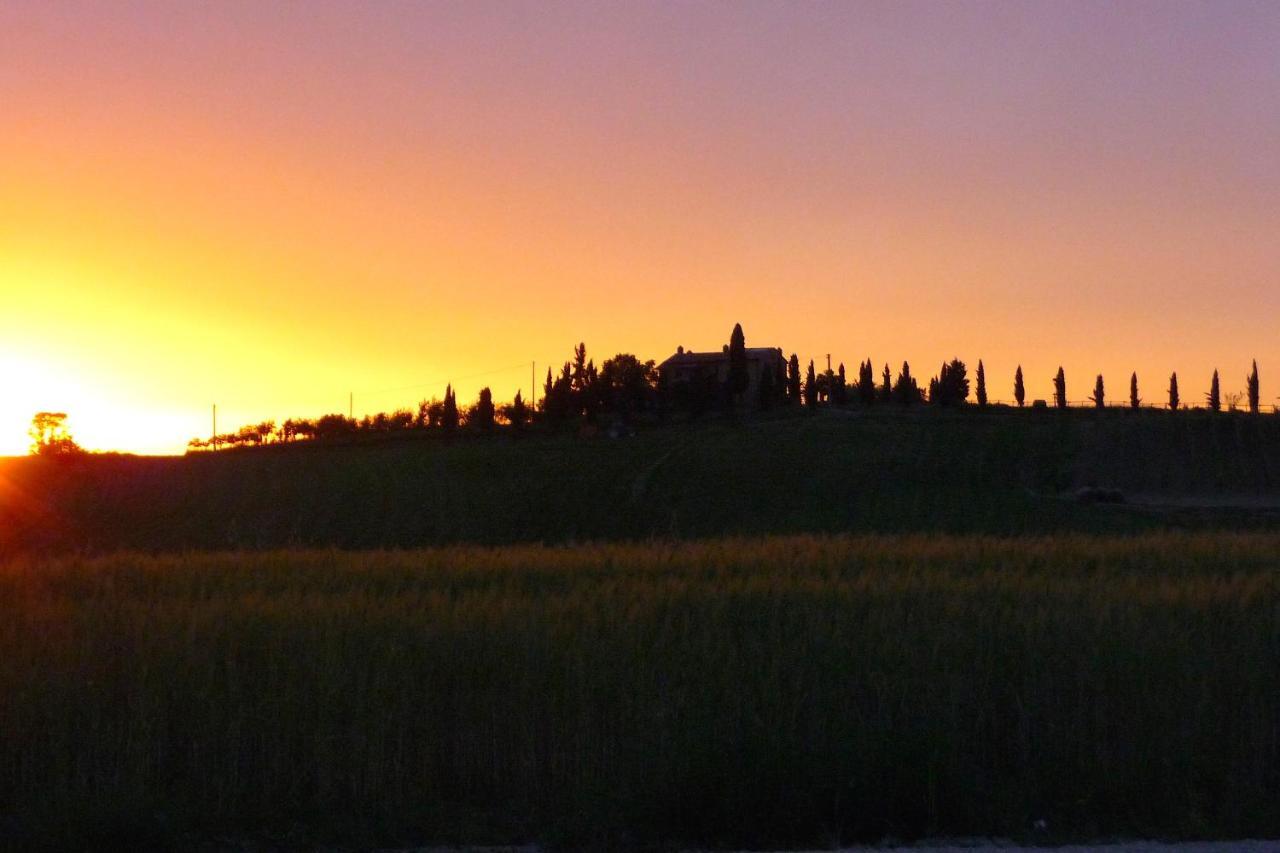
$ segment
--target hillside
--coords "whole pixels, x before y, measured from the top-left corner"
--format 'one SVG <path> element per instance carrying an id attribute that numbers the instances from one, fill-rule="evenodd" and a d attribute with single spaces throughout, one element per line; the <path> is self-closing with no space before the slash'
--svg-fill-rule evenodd
<path id="1" fill-rule="evenodd" d="M 295 546 L 398 547 L 455 542 L 559 541 L 822 531 L 1033 533 L 1066 530 L 1117 532 L 1164 526 L 1274 525 L 1280 498 L 1280 418 L 1239 414 L 942 410 L 842 411 L 783 415 L 735 424 L 716 423 L 648 429 L 630 438 L 559 436 L 420 438 L 359 446 L 291 446 L 166 458 L 98 456 L 73 460 L 17 459 L 0 463 L 0 546 L 8 550 L 214 549 Z M 1121 490 L 1123 505 L 1092 505 L 1073 499 L 1074 490 L 1089 485 Z"/>

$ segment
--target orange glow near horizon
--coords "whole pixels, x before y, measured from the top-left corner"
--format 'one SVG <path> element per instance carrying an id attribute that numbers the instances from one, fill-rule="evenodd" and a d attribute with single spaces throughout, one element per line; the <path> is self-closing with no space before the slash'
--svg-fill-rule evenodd
<path id="1" fill-rule="evenodd" d="M 454 381 L 463 400 L 487 384 L 502 401 L 567 358 L 580 339 L 597 361 L 623 350 L 660 361 L 678 346 L 717 349 L 740 321 L 751 345 L 779 346 L 806 361 L 903 363 L 925 382 L 945 358 L 984 359 L 992 398 L 1009 399 L 1015 366 L 1023 365 L 1029 397 L 1050 397 L 1052 372 L 1064 364 L 1072 400 L 1086 398 L 1099 371 L 1118 400 L 1136 369 L 1146 400 L 1162 402 L 1170 371 L 1178 371 L 1184 401 L 1198 404 L 1214 367 L 1234 392 L 1256 357 L 1268 405 L 1280 394 L 1280 240 L 1280 72 L 1273 48 L 1280 26 L 1275 8 L 1239 7 L 1230 14 L 1181 5 L 1154 24 L 1131 9 L 947 8 L 907 3 L 891 7 L 649 6 L 598 14 L 591 7 L 508 4 L 363 9 L 322 2 L 270 10 L 234 3 L 203 9 L 144 3 L 115 11 L 50 3 L 0 9 L 6 48 L 0 60 L 0 455 L 26 452 L 28 421 L 36 410 L 67 411 L 75 438 L 90 449 L 172 454 L 209 430 L 213 402 L 223 431 L 261 420 L 344 412 L 354 390 L 357 415 L 412 405 Z"/>

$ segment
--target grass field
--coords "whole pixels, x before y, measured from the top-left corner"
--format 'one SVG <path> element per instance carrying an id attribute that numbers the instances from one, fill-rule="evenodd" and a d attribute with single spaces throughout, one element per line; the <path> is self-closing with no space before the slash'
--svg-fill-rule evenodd
<path id="1" fill-rule="evenodd" d="M 1108 533 L 1191 526 L 1280 526 L 1280 417 L 1189 412 L 906 410 L 888 408 L 775 417 L 736 424 L 713 423 L 652 429 L 622 440 L 557 436 L 407 440 L 364 446 L 270 448 L 172 459 L 91 456 L 77 461 L 26 459 L 0 463 L 0 551 L 255 549 L 330 546 L 361 549 L 473 542 L 491 544 L 828 532 L 928 532 L 1017 534 L 1071 531 Z M 1080 505 L 1068 498 L 1073 489 L 1087 484 L 1117 488 L 1135 500 L 1180 503 L 1180 512 Z M 1259 506 L 1259 510 L 1212 513 L 1201 505 L 1225 502 Z"/>
<path id="2" fill-rule="evenodd" d="M 627 545 L 463 547 L 393 553 L 287 552 L 14 560 L 0 567 L 0 834 L 57 845 L 188 845 L 192 837 L 286 835 L 299 825 L 315 837 L 356 841 L 534 841 L 616 847 L 677 843 L 817 847 L 887 836 L 992 834 L 1026 838 L 1041 819 L 1050 838 L 1280 836 L 1280 535 L 1164 533 L 1121 537 L 777 537 Z"/>

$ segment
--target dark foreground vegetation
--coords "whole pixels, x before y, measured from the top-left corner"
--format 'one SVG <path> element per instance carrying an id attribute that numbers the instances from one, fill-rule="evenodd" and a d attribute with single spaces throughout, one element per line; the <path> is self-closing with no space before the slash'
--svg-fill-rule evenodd
<path id="1" fill-rule="evenodd" d="M 623 438 L 562 434 L 480 438 L 440 436 L 331 445 L 277 446 L 166 459 L 113 456 L 36 457 L 0 463 L 0 551 L 167 550 L 336 546 L 346 548 L 414 547 L 459 542 L 552 542 L 808 532 L 937 532 L 1002 534 L 1139 531 L 1155 527 L 1275 525 L 1280 498 L 1280 417 L 1186 412 L 888 409 L 852 412 L 776 413 L 741 420 L 649 428 Z M 1125 502 L 1100 506 L 1079 501 L 1080 490 L 1092 486 Z"/>
<path id="2" fill-rule="evenodd" d="M 1280 831 L 1280 542 L 1274 534 L 1166 534 L 1120 538 L 1065 536 L 1041 539 L 791 537 L 667 544 L 447 549 L 396 553 L 300 552 L 16 561 L 0 568 L 0 847 L 45 844 L 54 849 L 189 849 L 199 839 L 297 837 L 350 843 L 529 841 L 608 848 L 672 844 L 814 846 L 893 836 L 992 834 L 1045 840 L 1076 837 L 1275 837 Z"/>

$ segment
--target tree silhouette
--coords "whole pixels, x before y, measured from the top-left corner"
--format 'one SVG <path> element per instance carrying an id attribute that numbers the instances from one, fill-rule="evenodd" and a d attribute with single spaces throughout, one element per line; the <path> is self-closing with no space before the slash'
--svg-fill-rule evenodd
<path id="1" fill-rule="evenodd" d="M 789 364 L 788 391 L 788 402 L 793 405 L 798 405 L 801 400 L 801 378 L 799 361 L 797 356 L 794 352 L 790 357 Z"/>
<path id="2" fill-rule="evenodd" d="M 518 389 L 512 402 L 505 412 L 506 417 L 511 426 L 513 431 L 518 432 L 522 431 L 528 419 L 528 413 L 527 408 L 523 400 L 521 391 Z"/>
<path id="3" fill-rule="evenodd" d="M 1025 405 L 1025 390 L 1022 370 L 1019 364 L 1016 370 L 1014 388 L 1014 396 L 1017 406 L 1021 408 Z"/>
<path id="4" fill-rule="evenodd" d="M 882 377 L 882 384 L 879 390 L 879 398 L 883 401 L 887 402 L 893 399 L 893 386 L 890 368 L 887 362 L 883 368 Z"/>
<path id="5" fill-rule="evenodd" d="M 876 400 L 876 389 L 874 375 L 874 370 L 870 357 L 859 368 L 858 393 L 860 401 L 865 405 L 873 404 Z"/>
<path id="6" fill-rule="evenodd" d="M 1067 408 L 1066 385 L 1064 369 L 1060 366 L 1054 379 L 1055 397 L 1055 406 L 1063 409 Z"/>
<path id="7" fill-rule="evenodd" d="M 811 409 L 815 408 L 817 404 L 818 392 L 814 363 L 812 359 L 808 365 L 803 391 L 805 405 Z"/>
<path id="8" fill-rule="evenodd" d="M 559 376 L 552 380 L 550 369 L 548 373 L 548 379 L 541 404 L 547 423 L 553 426 L 561 424 L 574 414 L 575 404 L 573 386 L 573 368 L 569 362 L 564 362 Z"/>
<path id="9" fill-rule="evenodd" d="M 68 414 L 59 412 L 39 412 L 33 416 L 29 432 L 32 439 L 31 454 L 42 456 L 56 456 L 77 454 L 83 452 L 73 439 L 66 425 Z"/>
<path id="10" fill-rule="evenodd" d="M 920 402 L 921 396 L 917 381 L 911 376 L 909 364 L 904 361 L 902 369 L 897 380 L 892 389 L 893 399 L 903 405 L 910 405 Z"/>
<path id="11" fill-rule="evenodd" d="M 1249 412 L 1256 415 L 1260 409 L 1260 387 L 1258 369 L 1256 359 L 1252 364 L 1252 369 L 1246 381 Z"/>
<path id="12" fill-rule="evenodd" d="M 1136 372 L 1131 375 L 1130 388 L 1130 408 L 1137 411 L 1141 405 L 1141 400 L 1139 396 L 1138 383 Z"/>
<path id="13" fill-rule="evenodd" d="M 970 387 L 965 364 L 958 359 L 954 359 L 949 363 L 943 363 L 935 383 L 931 383 L 931 402 L 936 402 L 943 406 L 966 403 Z"/>
<path id="14" fill-rule="evenodd" d="M 745 337 L 740 324 L 735 324 L 731 334 L 728 352 L 729 361 L 727 382 L 728 390 L 733 399 L 737 400 L 748 389 L 749 381 L 745 345 Z"/>
<path id="15" fill-rule="evenodd" d="M 641 362 L 637 356 L 629 353 L 620 353 L 605 361 L 593 383 L 597 403 L 613 413 L 626 417 L 648 408 L 653 399 L 658 378 L 657 369 L 653 360 Z"/>
<path id="16" fill-rule="evenodd" d="M 988 397 L 986 387 L 984 366 L 982 360 L 980 359 L 977 366 L 976 381 L 976 391 L 977 403 L 980 408 L 985 408 L 988 404 Z"/>
<path id="17" fill-rule="evenodd" d="M 843 405 L 847 403 L 847 390 L 848 390 L 845 366 L 842 361 L 838 367 L 834 385 L 834 402 L 838 405 Z"/>
<path id="18" fill-rule="evenodd" d="M 1171 374 L 1169 389 L 1168 388 L 1169 408 L 1173 411 L 1177 411 L 1180 405 L 1180 401 L 1177 376 L 1176 371 Z"/>
<path id="19" fill-rule="evenodd" d="M 485 387 L 480 390 L 477 402 L 470 412 L 469 425 L 484 432 L 493 429 L 495 418 L 495 409 L 490 388 Z"/>
<path id="20" fill-rule="evenodd" d="M 1210 390 L 1206 397 L 1209 409 L 1215 412 L 1221 411 L 1221 398 L 1218 371 L 1215 369 L 1212 377 Z"/>
<path id="21" fill-rule="evenodd" d="M 1101 409 L 1105 408 L 1105 391 L 1104 382 L 1102 374 L 1098 374 L 1096 380 L 1094 390 L 1090 398 L 1096 408 Z"/>
<path id="22" fill-rule="evenodd" d="M 455 394 L 450 384 L 447 386 L 443 405 L 442 420 L 441 426 L 447 431 L 452 431 L 456 430 L 459 424 L 459 414 L 457 406 Z"/>

